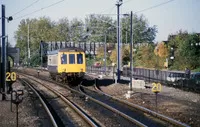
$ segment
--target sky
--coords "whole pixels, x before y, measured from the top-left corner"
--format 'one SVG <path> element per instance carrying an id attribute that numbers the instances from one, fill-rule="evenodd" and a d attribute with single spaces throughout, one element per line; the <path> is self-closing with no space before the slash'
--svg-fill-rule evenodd
<path id="1" fill-rule="evenodd" d="M 67 17 L 70 21 L 74 18 L 78 18 L 83 19 L 90 14 L 114 14 L 109 16 L 116 20 L 117 18 L 117 9 L 116 4 L 118 0 L 1 0 L 0 2 L 5 5 L 6 11 L 6 17 L 13 16 L 14 21 L 6 22 L 6 34 L 9 38 L 9 42 L 14 46 L 16 44 L 16 40 L 14 38 L 14 33 L 18 28 L 19 23 L 22 19 L 31 18 L 36 18 L 45 16 L 51 18 L 51 20 L 56 21 L 62 18 Z M 185 30 L 189 32 L 195 32 L 200 33 L 200 0 L 172 0 L 172 1 L 157 7 L 151 9 L 147 9 L 151 7 L 168 1 L 170 0 L 124 0 L 120 8 L 120 14 L 129 13 L 132 11 L 133 13 L 142 10 L 146 9 L 146 10 L 136 14 L 140 15 L 143 14 L 148 21 L 150 27 L 156 24 L 158 32 L 156 35 L 155 42 L 159 42 L 167 39 L 169 34 L 176 34 L 180 29 Z M 60 2 L 51 7 L 44 8 L 55 3 Z M 35 13 L 29 14 L 37 10 L 40 10 Z M 26 8 L 26 7 L 32 4 L 30 7 Z M 31 15 L 23 16 L 27 14 Z M 20 11 L 25 8 L 25 10 Z"/>

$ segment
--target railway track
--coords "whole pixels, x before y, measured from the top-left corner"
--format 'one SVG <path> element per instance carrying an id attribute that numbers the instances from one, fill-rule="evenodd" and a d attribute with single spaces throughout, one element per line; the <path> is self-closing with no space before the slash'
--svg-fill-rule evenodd
<path id="1" fill-rule="evenodd" d="M 92 113 L 90 114 L 94 114 L 96 119 L 99 119 L 99 117 L 104 117 L 101 119 L 104 123 L 105 121 L 106 126 L 139 126 L 146 127 L 143 124 L 131 118 L 120 112 L 119 112 L 113 108 L 109 107 L 108 105 L 106 106 L 105 104 L 103 105 L 91 98 L 88 98 L 87 96 L 85 97 L 86 101 L 85 103 L 89 103 L 89 106 L 87 110 L 89 110 L 92 112 L 97 112 L 96 114 Z M 77 95 L 79 94 L 84 95 L 78 91 L 78 87 L 70 88 L 64 85 L 60 84 L 63 88 L 64 87 L 77 94 Z M 45 78 L 44 80 L 46 80 Z M 92 109 L 93 111 L 91 111 Z M 30 77 L 29 78 L 30 80 Z M 110 121 L 112 122 L 109 122 Z"/>
<path id="2" fill-rule="evenodd" d="M 96 94 L 94 95 L 103 96 L 98 98 L 107 98 L 107 100 L 111 100 L 111 105 L 114 101 L 114 103 L 120 103 L 122 105 L 126 105 L 129 111 L 126 111 L 130 113 L 131 112 L 135 110 L 139 111 L 146 115 L 148 116 L 146 117 L 151 117 L 151 118 L 160 120 L 163 123 L 167 124 L 167 126 L 174 126 L 187 127 L 189 126 L 185 124 L 168 117 L 160 114 L 148 109 L 132 103 L 122 100 L 107 94 L 102 91 L 101 90 L 95 83 L 94 85 L 94 89 L 96 90 L 92 90 L 87 88 L 83 86 L 81 86 L 81 87 L 90 92 L 92 92 Z M 150 123 L 147 123 L 149 127 L 150 125 L 151 127 Z M 93 96 L 94 98 L 96 97 L 94 96 Z M 137 117 L 139 120 L 138 116 Z"/>
<path id="3" fill-rule="evenodd" d="M 97 103 L 102 106 L 119 115 L 125 119 L 127 119 L 136 125 L 141 126 L 189 126 L 187 125 L 182 123 L 165 116 L 162 115 L 140 106 L 124 101 L 121 100 L 104 93 L 97 87 L 99 86 L 95 86 L 96 91 L 92 91 L 92 93 L 90 90 L 83 86 L 80 86 L 79 89 L 76 87 L 73 89 L 71 88 L 56 82 L 58 84 L 76 93 L 77 93 L 77 90 L 81 90 L 81 91 L 88 99 L 93 101 L 93 102 Z M 119 109 L 123 109 L 125 111 L 118 111 Z M 41 80 L 45 80 L 49 82 L 47 79 L 43 79 Z M 105 103 L 110 103 L 106 105 L 108 106 L 105 106 Z M 56 83 L 53 81 L 49 81 L 54 83 Z M 99 99 L 104 99 L 104 101 L 103 101 Z M 137 111 L 137 113 L 135 112 L 132 111 Z M 90 95 L 87 94 L 89 93 Z M 125 110 L 124 108 L 125 106 Z"/>
<path id="4" fill-rule="evenodd" d="M 47 105 L 45 100 L 44 100 L 36 89 L 29 83 L 22 79 L 21 78 L 21 82 L 26 85 L 33 91 L 40 101 L 45 110 L 48 115 L 53 126 L 54 127 L 58 127 L 59 123 L 58 125 L 57 122 L 54 118 L 53 115 Z"/>
<path id="5" fill-rule="evenodd" d="M 70 120 L 66 120 L 66 118 L 71 119 L 73 119 L 76 124 L 74 125 L 77 126 L 90 126 L 95 127 L 102 126 L 102 124 L 98 122 L 97 122 L 93 119 L 80 107 L 76 104 L 72 102 L 67 98 L 60 92 L 53 88 L 49 87 L 49 86 L 39 82 L 38 81 L 31 78 L 27 76 L 23 75 L 24 77 L 28 77 L 28 79 L 33 81 L 39 84 L 43 87 L 44 87 L 50 91 L 54 94 L 54 97 L 50 97 L 52 100 L 52 98 L 58 100 L 58 99 L 60 100 L 55 103 L 59 103 L 59 106 L 57 107 L 57 111 L 59 107 L 67 107 L 67 113 L 62 113 L 61 114 L 60 110 L 57 116 L 62 117 L 61 120 L 62 120 L 64 126 L 69 126 L 69 123 L 65 122 L 68 121 L 72 121 Z M 27 83 L 29 82 L 22 79 L 26 84 L 30 84 L 31 83 Z M 71 115 L 72 117 L 69 118 L 67 115 Z M 56 118 L 51 117 L 52 120 Z M 60 102 L 61 99 L 63 103 Z M 40 93 L 44 93 L 44 90 L 43 92 Z M 43 90 L 45 89 L 43 88 L 42 88 Z M 21 73 L 20 75 L 22 75 Z M 62 116 L 60 115 L 62 114 Z M 33 85 L 32 86 L 33 88 Z M 38 85 L 37 86 L 38 88 Z M 46 94 L 46 91 L 45 92 Z M 63 105 L 60 105 L 61 104 Z M 65 115 L 67 116 L 64 116 Z"/>

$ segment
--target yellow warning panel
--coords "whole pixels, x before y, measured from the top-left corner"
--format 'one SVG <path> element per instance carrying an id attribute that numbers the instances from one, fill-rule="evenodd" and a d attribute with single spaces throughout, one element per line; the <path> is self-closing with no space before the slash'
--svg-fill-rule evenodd
<path id="1" fill-rule="evenodd" d="M 153 87 L 152 88 L 152 92 L 157 93 L 161 92 L 161 88 L 162 90 L 161 85 L 160 83 L 152 83 Z"/>

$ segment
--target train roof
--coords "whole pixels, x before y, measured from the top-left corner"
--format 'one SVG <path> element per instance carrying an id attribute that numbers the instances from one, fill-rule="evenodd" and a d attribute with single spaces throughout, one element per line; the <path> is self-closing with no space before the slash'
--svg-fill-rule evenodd
<path id="1" fill-rule="evenodd" d="M 58 54 L 58 52 L 83 52 L 85 51 L 81 48 L 75 47 L 66 47 L 68 48 L 64 48 L 51 51 L 47 51 L 48 56 L 49 55 Z"/>
<path id="2" fill-rule="evenodd" d="M 64 48 L 59 50 L 59 52 L 75 52 L 73 51 L 78 52 L 83 52 L 85 51 L 81 48 L 75 47 L 67 47 L 69 48 Z"/>

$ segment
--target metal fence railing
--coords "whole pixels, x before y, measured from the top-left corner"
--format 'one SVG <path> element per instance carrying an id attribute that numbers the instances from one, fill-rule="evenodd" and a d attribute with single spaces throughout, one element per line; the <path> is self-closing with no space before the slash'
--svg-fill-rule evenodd
<path id="1" fill-rule="evenodd" d="M 170 71 L 156 70 L 140 68 L 133 68 L 132 74 L 133 72 L 133 78 L 138 79 L 140 79 L 151 82 L 152 81 L 158 81 L 158 80 L 162 82 L 166 82 L 167 80 L 167 75 L 168 77 L 171 72 Z M 92 73 L 104 73 L 109 74 L 116 73 L 116 69 L 118 68 L 112 66 L 108 66 L 107 65 L 106 70 L 105 72 L 105 67 L 103 66 L 87 66 L 87 72 Z M 130 68 L 128 67 L 123 67 L 123 69 L 121 73 L 122 76 L 126 77 L 130 77 Z M 183 71 L 182 73 L 184 73 Z"/>
<path id="2" fill-rule="evenodd" d="M 160 70 L 140 68 L 133 68 L 132 72 L 133 74 L 133 78 L 138 79 L 144 80 L 147 82 L 158 82 L 162 83 L 166 85 L 171 85 L 179 87 L 185 87 L 193 89 L 196 89 L 200 90 L 200 84 L 196 84 L 195 81 L 193 81 L 189 79 L 185 78 L 185 75 L 184 71 L 176 71 Z M 102 73 L 111 74 L 111 75 L 116 73 L 116 71 L 117 67 L 109 66 L 106 67 L 106 71 L 104 66 L 87 66 L 87 72 L 92 73 Z M 130 77 L 130 67 L 123 67 L 121 74 L 122 76 L 126 77 Z M 172 78 L 171 76 L 170 78 L 170 74 L 173 74 Z M 173 79 L 173 81 L 168 80 L 170 79 Z"/>

